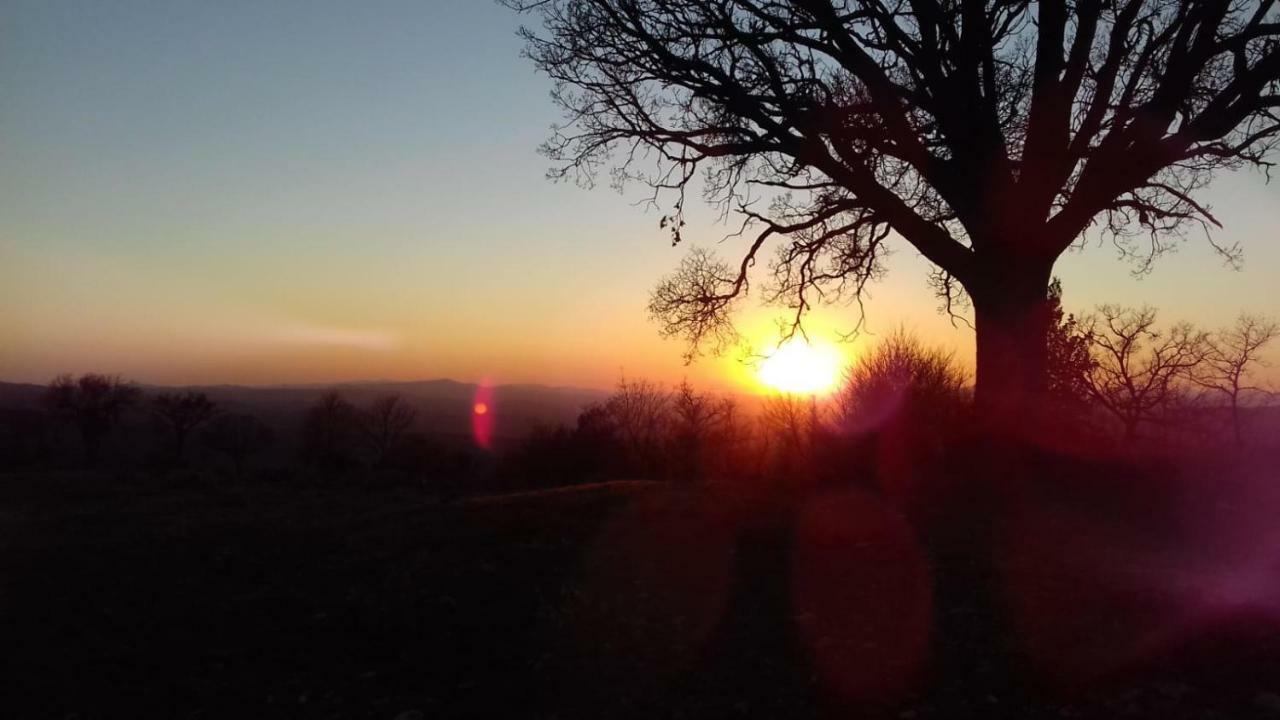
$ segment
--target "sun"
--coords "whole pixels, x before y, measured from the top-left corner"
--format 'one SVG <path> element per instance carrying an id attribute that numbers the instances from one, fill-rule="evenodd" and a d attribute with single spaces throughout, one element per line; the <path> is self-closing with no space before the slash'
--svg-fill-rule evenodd
<path id="1" fill-rule="evenodd" d="M 758 377 L 765 384 L 779 392 L 799 394 L 823 394 L 832 390 L 838 381 L 841 368 L 841 357 L 834 347 L 812 344 L 798 337 L 785 343 L 763 361 L 758 371 Z"/>

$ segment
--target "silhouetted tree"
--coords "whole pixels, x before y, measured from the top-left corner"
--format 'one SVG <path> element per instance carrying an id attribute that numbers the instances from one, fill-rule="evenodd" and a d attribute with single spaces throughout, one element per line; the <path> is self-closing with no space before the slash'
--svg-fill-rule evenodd
<path id="1" fill-rule="evenodd" d="M 60 375 L 51 382 L 46 390 L 45 401 L 52 413 L 73 423 L 76 427 L 82 440 L 88 463 L 96 462 L 103 437 L 107 435 L 126 409 L 136 404 L 141 394 L 140 390 L 132 384 L 122 381 L 120 377 L 89 373 L 76 378 L 68 374 Z"/>
<path id="2" fill-rule="evenodd" d="M 1273 320 L 1253 315 L 1240 315 L 1233 326 L 1221 330 L 1209 336 L 1204 361 L 1194 369 L 1191 377 L 1195 383 L 1204 388 L 1224 395 L 1229 403 L 1231 423 L 1236 444 L 1243 443 L 1241 408 L 1251 393 L 1262 394 L 1264 390 L 1250 381 L 1251 370 L 1256 366 L 1264 364 L 1260 356 L 1262 349 L 1280 334 L 1280 324 Z"/>
<path id="3" fill-rule="evenodd" d="M 303 453 L 310 461 L 320 466 L 332 468 L 347 462 L 357 427 L 357 413 L 355 407 L 337 391 L 328 391 L 320 396 L 307 412 L 303 423 Z"/>
<path id="4" fill-rule="evenodd" d="M 589 479 L 599 476 L 613 476 L 631 471 L 623 455 L 623 445 L 616 420 L 604 403 L 594 403 L 585 408 L 578 416 L 572 435 L 574 452 L 579 456 L 582 479 Z"/>
<path id="5" fill-rule="evenodd" d="M 705 477 L 707 470 L 709 445 L 720 439 L 728 423 L 732 421 L 735 405 L 731 399 L 715 397 L 707 393 L 699 393 L 685 378 L 676 389 L 671 402 L 672 426 L 671 430 L 672 460 L 677 467 L 676 473 L 686 480 Z"/>
<path id="6" fill-rule="evenodd" d="M 782 480 L 794 482 L 811 476 L 815 434 L 819 431 L 820 415 L 816 398 L 811 395 L 785 393 L 765 396 L 761 401 L 759 421 L 761 428 L 761 452 L 770 459 L 770 470 Z"/>
<path id="7" fill-rule="evenodd" d="M 613 395 L 605 402 L 604 407 L 611 419 L 626 458 L 628 471 L 649 475 L 658 471 L 664 442 L 669 428 L 670 394 L 656 384 L 646 380 L 628 380 L 624 378 L 619 383 Z"/>
<path id="8" fill-rule="evenodd" d="M 1152 308 L 1128 309 L 1113 305 L 1101 305 L 1096 313 L 1083 321 L 1084 330 L 1089 340 L 1094 363 L 1087 377 L 1090 396 L 1122 424 L 1125 441 L 1135 440 L 1140 423 L 1166 419 L 1175 403 L 1182 398 L 1181 386 L 1205 358 L 1207 349 L 1207 334 L 1184 322 L 1163 331 L 1156 327 L 1156 310 Z"/>
<path id="9" fill-rule="evenodd" d="M 374 400 L 358 417 L 361 433 L 366 443 L 373 453 L 375 466 L 383 467 L 413 424 L 416 417 L 416 411 L 398 395 L 389 395 Z"/>
<path id="10" fill-rule="evenodd" d="M 780 239 L 765 297 L 790 305 L 797 328 L 814 301 L 855 296 L 882 270 L 883 245 L 892 237 L 903 238 L 937 268 L 933 283 L 949 310 L 962 293 L 972 302 L 977 334 L 976 400 L 986 414 L 1013 429 L 1030 425 L 1046 385 L 1045 306 L 1054 263 L 1091 226 L 1112 237 L 1145 268 L 1189 225 L 1216 226 L 1219 221 L 1195 197 L 1220 170 L 1263 165 L 1280 132 L 1280 10 L 1276 3 L 1215 0 L 1083 0 L 1076 2 L 813 0 L 505 0 L 507 6 L 539 16 L 541 29 L 523 29 L 527 56 L 556 83 L 552 96 L 567 116 L 543 148 L 555 164 L 551 176 L 589 182 L 604 168 L 618 185 L 637 180 L 652 188 L 654 203 L 670 192 L 675 210 L 661 222 L 681 241 L 688 184 L 699 176 L 703 193 L 726 215 L 737 212 L 753 233 L 737 261 L 728 264 L 697 251 L 654 292 L 650 308 L 667 333 L 687 336 L 692 354 L 736 340 L 729 313 L 751 285 L 751 269 L 769 241 Z M 767 210 L 757 200 L 770 190 L 780 193 Z M 1237 248 L 1214 245 L 1225 257 L 1237 260 Z"/>
<path id="11" fill-rule="evenodd" d="M 588 470 L 582 461 L 584 454 L 571 429 L 563 425 L 549 426 L 540 424 L 535 426 L 513 454 L 509 455 L 504 474 L 530 487 L 542 487 L 573 484 L 583 480 Z"/>
<path id="12" fill-rule="evenodd" d="M 1060 424 L 1079 423 L 1087 409 L 1089 394 L 1088 377 L 1094 366 L 1094 361 L 1090 353 L 1090 344 L 1080 321 L 1072 314 L 1065 314 L 1061 302 L 1062 292 L 1060 282 L 1056 279 L 1050 284 L 1047 342 L 1047 395 L 1046 400 Z"/>
<path id="13" fill-rule="evenodd" d="M 218 411 L 217 405 L 204 393 L 192 391 L 159 393 L 152 398 L 152 413 L 168 427 L 172 434 L 173 447 L 172 454 L 175 462 L 181 462 L 186 442 L 192 431 L 215 416 Z"/>
<path id="14" fill-rule="evenodd" d="M 213 419 L 201 434 L 201 438 L 206 446 L 226 456 L 232 464 L 235 479 L 243 479 L 248 460 L 270 446 L 274 440 L 274 432 L 257 418 L 247 414 L 223 414 Z"/>
<path id="15" fill-rule="evenodd" d="M 949 441 L 966 424 L 961 421 L 968 408 L 967 377 L 950 352 L 925 346 L 913 335 L 900 327 L 863 355 L 846 371 L 845 381 L 836 396 L 836 417 L 850 456 L 845 469 L 861 474 L 900 503 L 912 498 L 927 475 L 938 470 Z"/>
<path id="16" fill-rule="evenodd" d="M 752 442 L 751 426 L 746 420 L 739 404 L 734 398 L 726 397 L 719 400 L 717 423 L 707 455 L 707 477 L 711 478 L 737 480 L 747 478 L 762 471 L 759 464 L 752 461 L 749 454 Z"/>
<path id="17" fill-rule="evenodd" d="M 955 421 L 958 410 L 965 401 L 966 375 L 956 363 L 953 354 L 941 348 L 925 348 L 914 335 L 900 328 L 889 335 L 871 351 L 862 355 L 848 370 L 837 398 L 839 419 L 848 427 L 855 429 L 873 429 L 897 418 L 907 418 L 911 424 L 933 423 L 942 427 Z"/>

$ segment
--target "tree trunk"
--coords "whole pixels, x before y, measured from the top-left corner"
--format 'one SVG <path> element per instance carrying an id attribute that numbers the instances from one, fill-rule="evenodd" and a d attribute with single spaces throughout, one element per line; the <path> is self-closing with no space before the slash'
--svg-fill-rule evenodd
<path id="1" fill-rule="evenodd" d="M 1123 421 L 1124 425 L 1123 438 L 1126 446 L 1131 447 L 1136 442 L 1138 435 L 1137 429 L 1140 419 L 1137 415 L 1126 416 Z"/>
<path id="2" fill-rule="evenodd" d="M 1051 263 L 1033 271 L 1024 264 L 1008 264 L 988 274 L 989 281 L 968 289 L 974 305 L 976 330 L 975 435 L 956 470 L 963 475 L 963 496 L 950 503 L 940 529 L 930 543 L 934 558 L 938 608 L 939 661 L 943 676 L 958 688 L 983 688 L 982 693 L 1001 697 L 1001 707 L 982 708 L 984 716 L 997 717 L 993 710 L 1016 714 L 1019 670 L 999 582 L 997 557 L 1010 507 L 1034 474 L 1033 450 L 1046 419 L 1048 300 Z"/>
<path id="3" fill-rule="evenodd" d="M 1049 318 L 1048 289 L 1051 266 L 1041 272 L 1010 272 L 973 294 L 976 325 L 976 363 L 975 404 L 984 430 L 1012 440 L 1037 427 L 1043 415 L 1048 363 L 1046 341 Z"/>
<path id="4" fill-rule="evenodd" d="M 1244 445 L 1238 396 L 1232 394 L 1231 401 L 1231 417 L 1234 437 L 1236 445 L 1239 447 Z"/>

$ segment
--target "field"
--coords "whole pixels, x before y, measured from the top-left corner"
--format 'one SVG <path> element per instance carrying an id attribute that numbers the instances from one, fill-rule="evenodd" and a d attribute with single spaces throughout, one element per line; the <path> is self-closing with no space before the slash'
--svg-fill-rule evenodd
<path id="1" fill-rule="evenodd" d="M 868 531 L 808 533 L 835 554 L 798 557 L 785 529 L 790 515 L 765 499 L 646 483 L 626 482 L 444 503 L 418 489 L 224 484 L 206 479 L 54 474 L 0 477 L 0 694 L 5 718 L 176 717 L 857 717 L 1093 717 L 1264 717 L 1280 713 L 1280 698 L 1266 681 L 1224 666 L 1211 676 L 1144 678 L 1066 696 L 1017 681 L 979 691 L 924 670 L 916 686 L 886 667 L 912 660 L 911 640 L 923 628 L 895 614 L 916 597 L 923 565 L 903 545 L 893 522 Z M 793 606 L 815 569 L 831 581 L 815 606 L 834 601 L 868 622 L 816 633 L 808 612 Z M 866 654 L 852 667 L 870 682 L 852 690 L 820 666 L 828 644 L 858 641 Z M 935 613 L 964 612 L 951 595 Z M 951 646 L 933 655 L 965 658 L 967 648 Z M 879 691 L 895 695 L 888 705 L 873 701 Z"/>

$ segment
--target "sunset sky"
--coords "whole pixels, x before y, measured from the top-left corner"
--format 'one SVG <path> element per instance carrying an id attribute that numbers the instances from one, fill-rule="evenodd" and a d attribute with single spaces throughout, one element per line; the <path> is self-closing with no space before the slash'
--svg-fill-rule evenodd
<path id="1" fill-rule="evenodd" d="M 0 2 L 0 380 L 42 382 L 59 372 L 106 371 L 150 383 L 265 383 L 437 378 L 606 387 L 621 374 L 743 388 L 748 376 L 733 356 L 683 367 L 679 341 L 662 341 L 644 311 L 650 289 L 683 255 L 657 226 L 660 213 L 637 206 L 641 189 L 622 196 L 605 186 L 590 190 L 544 180 L 547 163 L 535 150 L 559 115 L 548 96 L 550 84 L 519 56 L 518 16 L 486 0 L 375 2 L 12 2 Z M 1112 247 L 1094 244 L 1059 263 L 1068 309 L 1085 310 L 1100 302 L 1158 305 L 1164 320 L 1186 319 L 1210 327 L 1227 323 L 1241 310 L 1280 315 L 1280 180 L 1267 186 L 1256 172 L 1223 177 L 1205 196 L 1227 227 L 1215 237 L 1247 251 L 1243 271 L 1227 270 L 1196 232 L 1149 276 L 1135 281 Z M 908 247 L 898 243 L 887 280 L 875 286 L 867 306 L 869 329 L 880 334 L 902 324 L 970 359 L 973 332 L 942 317 L 926 284 L 927 265 Z M 689 240 L 710 247 L 730 230 L 700 205 L 689 214 Z M 814 318 L 815 336 L 828 341 L 855 324 L 855 309 L 838 306 Z M 742 328 L 761 346 L 771 341 L 771 309 L 746 312 Z M 841 349 L 850 356 L 873 336 Z"/>

